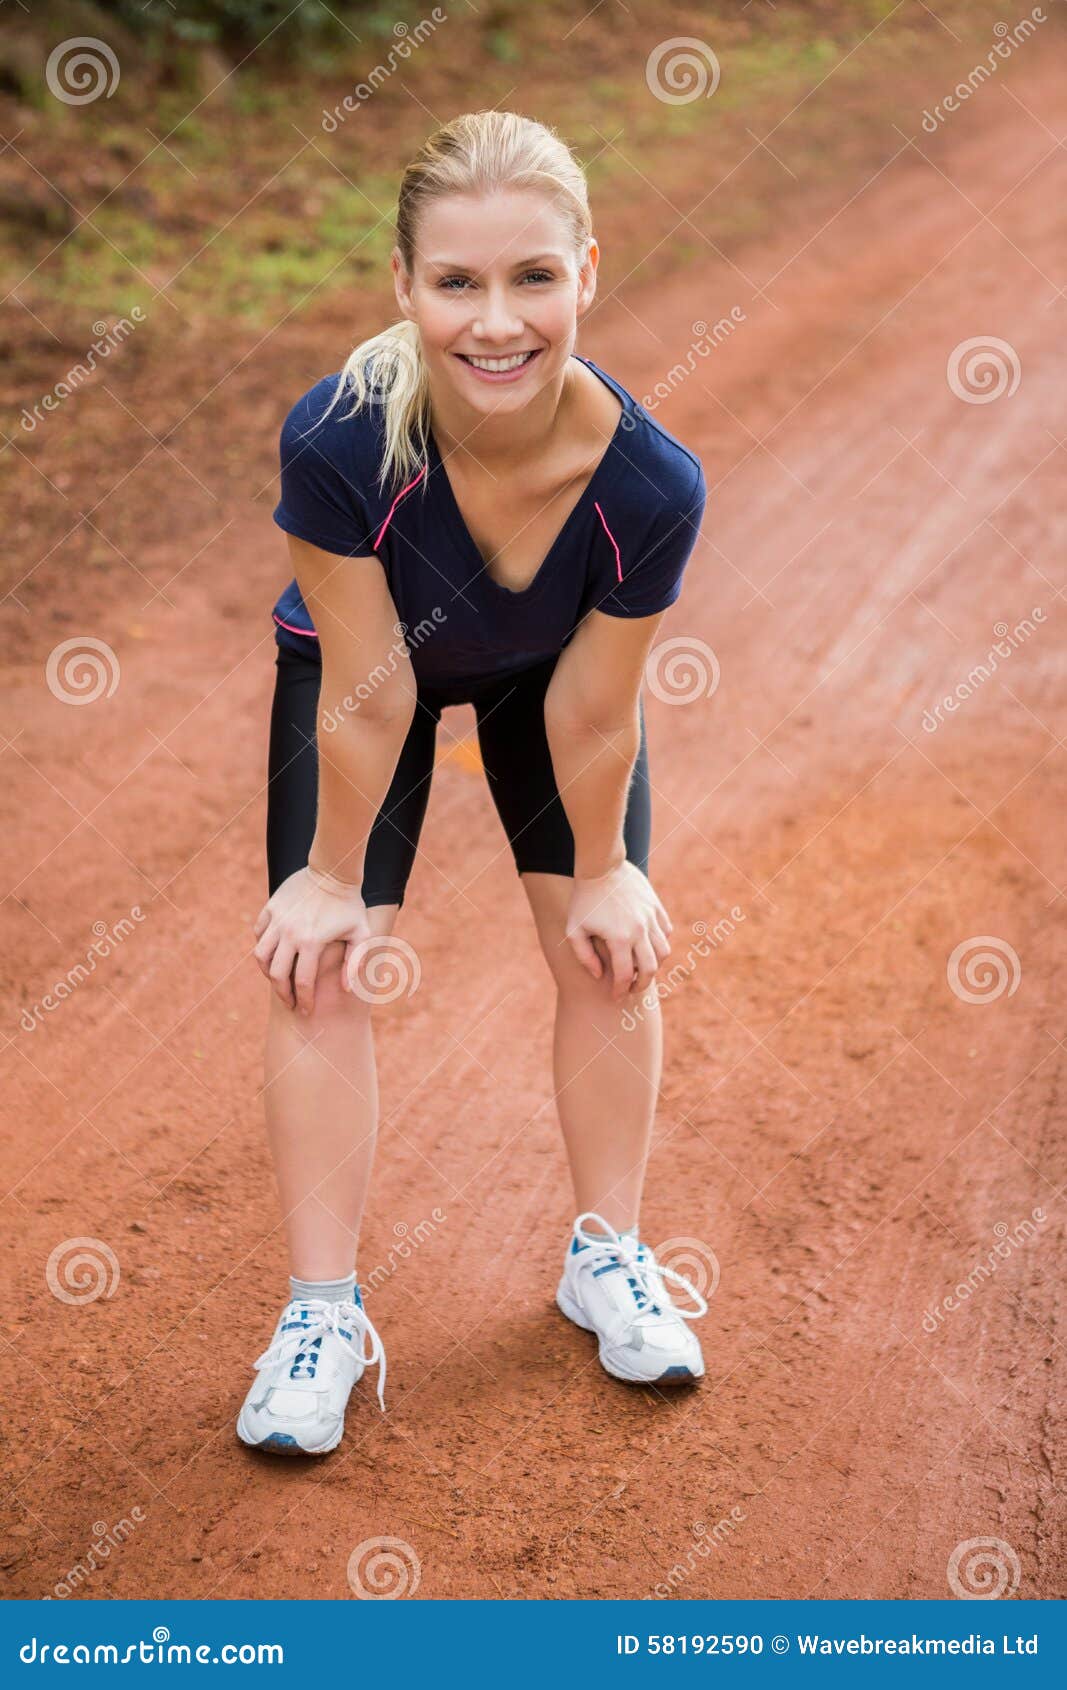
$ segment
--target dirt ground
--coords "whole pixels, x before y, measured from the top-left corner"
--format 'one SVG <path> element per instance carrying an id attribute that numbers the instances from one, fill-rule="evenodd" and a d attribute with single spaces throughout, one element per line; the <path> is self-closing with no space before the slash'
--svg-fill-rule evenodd
<path id="1" fill-rule="evenodd" d="M 920 129 L 863 191 L 723 264 L 711 249 L 676 282 L 603 297 L 578 344 L 641 398 L 685 355 L 698 323 L 744 314 L 658 410 L 668 428 L 703 457 L 710 493 L 705 529 L 664 629 L 720 675 L 710 697 L 645 696 L 655 808 L 652 877 L 675 922 L 673 963 L 689 961 L 665 1000 L 666 1065 L 643 1224 L 648 1239 L 719 1267 L 702 1337 L 709 1371 L 701 1387 L 673 1396 L 614 1384 L 552 1303 L 570 1202 L 551 1091 L 549 979 L 471 741 L 473 711 L 448 710 L 421 851 L 397 931 L 419 955 L 419 989 L 376 1013 L 383 1129 L 359 1269 L 389 1355 L 388 1415 L 379 1415 L 371 1380 L 354 1393 L 344 1445 L 322 1463 L 260 1459 L 237 1444 L 232 1422 L 285 1294 L 285 1260 L 259 1095 L 267 987 L 248 953 L 263 897 L 266 731 L 274 668 L 269 608 L 288 573 L 269 488 L 191 560 L 182 527 L 189 472 L 176 460 L 169 538 L 151 542 L 118 587 L 86 570 L 76 603 L 39 603 L 41 647 L 89 632 L 116 648 L 122 681 L 89 709 L 73 709 L 46 690 L 37 659 L 16 667 L 8 698 L 4 1090 L 6 1463 L 14 1479 L 0 1553 L 11 1595 L 47 1595 L 125 1520 L 134 1524 L 74 1594 L 117 1597 L 347 1597 L 350 1553 L 378 1535 L 400 1540 L 419 1561 L 418 1597 L 945 1597 L 952 1554 L 983 1538 L 1020 1597 L 1064 1596 L 1064 1009 L 1054 970 L 1063 965 L 1064 205 L 1062 76 L 1035 56 L 1006 91 L 990 89 L 932 138 Z M 113 1294 L 70 1303 L 49 1290 L 44 1265 L 64 1241 L 89 1238 L 114 1253 Z M 277 432 L 297 330 L 265 351 L 257 405 L 229 417 L 228 455 L 249 431 Z M 961 342 L 994 336 L 1009 390 L 994 398 L 945 372 Z M 129 916 L 129 934 L 56 1009 L 34 1009 L 91 942 Z M 688 948 L 695 923 L 718 935 L 707 957 Z M 320 327 L 306 382 L 327 370 Z M 955 953 L 993 955 L 983 976 Z M 996 673 L 974 674 L 999 638 Z"/>

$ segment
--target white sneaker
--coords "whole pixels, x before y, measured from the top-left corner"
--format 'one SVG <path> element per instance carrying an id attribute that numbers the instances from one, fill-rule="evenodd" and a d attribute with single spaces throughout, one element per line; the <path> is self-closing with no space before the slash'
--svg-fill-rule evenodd
<path id="1" fill-rule="evenodd" d="M 282 1312 L 271 1344 L 253 1364 L 258 1373 L 238 1415 L 237 1435 L 247 1445 L 288 1454 L 324 1454 L 335 1448 L 343 1436 L 345 1407 L 351 1390 L 368 1365 L 378 1363 L 378 1398 L 383 1413 L 386 1361 L 381 1339 L 358 1301 L 331 1303 L 321 1299 L 295 1299 Z"/>
<path id="2" fill-rule="evenodd" d="M 685 1324 L 707 1313 L 707 1303 L 692 1284 L 671 1268 L 657 1263 L 653 1251 L 630 1234 L 619 1235 L 595 1211 L 578 1215 L 555 1300 L 564 1314 L 577 1325 L 598 1335 L 600 1361 L 608 1373 L 624 1381 L 648 1383 L 682 1383 L 703 1377 L 705 1369 L 699 1342 Z M 665 1285 L 667 1278 L 681 1286 L 698 1306 L 693 1309 L 676 1309 Z M 585 1232 L 584 1222 L 594 1223 L 600 1233 Z"/>

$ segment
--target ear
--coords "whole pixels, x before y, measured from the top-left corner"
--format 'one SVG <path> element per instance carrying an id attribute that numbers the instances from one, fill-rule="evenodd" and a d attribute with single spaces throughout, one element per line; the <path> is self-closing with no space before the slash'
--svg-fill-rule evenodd
<path id="1" fill-rule="evenodd" d="M 579 282 L 576 303 L 576 310 L 579 315 L 584 314 L 591 304 L 596 293 L 596 275 L 600 254 L 598 244 L 594 238 L 590 237 L 587 250 L 587 255 L 579 270 Z"/>
<path id="2" fill-rule="evenodd" d="M 390 259 L 393 275 L 395 292 L 398 305 L 404 317 L 414 321 L 415 311 L 411 291 L 410 280 L 404 268 L 403 261 L 399 248 L 394 246 Z"/>

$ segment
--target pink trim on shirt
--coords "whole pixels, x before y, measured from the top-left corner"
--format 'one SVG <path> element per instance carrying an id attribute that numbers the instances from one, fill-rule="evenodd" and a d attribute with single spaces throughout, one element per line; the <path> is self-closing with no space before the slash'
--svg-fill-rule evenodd
<path id="1" fill-rule="evenodd" d="M 272 613 L 276 623 L 292 632 L 308 637 L 317 638 L 319 637 L 316 631 L 312 630 L 305 630 L 297 627 L 286 622 L 275 614 Z"/>
<path id="2" fill-rule="evenodd" d="M 599 503 L 594 500 L 594 506 L 599 516 L 603 526 L 611 542 L 615 552 L 618 576 L 620 583 L 623 578 L 619 548 L 611 531 L 605 519 Z"/>
<path id="3" fill-rule="evenodd" d="M 380 545 L 398 504 L 405 494 L 418 484 L 427 471 L 425 465 L 417 476 L 398 493 L 382 526 L 374 543 L 375 551 Z"/>

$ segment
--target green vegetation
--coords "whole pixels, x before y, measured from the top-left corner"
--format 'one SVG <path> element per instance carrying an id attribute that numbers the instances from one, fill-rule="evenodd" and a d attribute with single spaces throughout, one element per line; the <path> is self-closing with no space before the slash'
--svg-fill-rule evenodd
<path id="1" fill-rule="evenodd" d="M 179 11 L 171 8 L 164 0 L 116 0 L 112 9 L 132 33 L 151 39 L 175 38 L 184 41 L 216 44 L 245 49 L 275 35 L 286 52 L 326 40 L 339 40 L 352 31 L 370 38 L 386 36 L 398 21 L 405 21 L 405 8 L 355 0 L 335 0 L 329 5 L 310 0 L 234 0 L 183 0 Z"/>
<path id="2" fill-rule="evenodd" d="M 997 14 L 991 0 L 939 0 L 938 17 L 884 0 L 823 0 L 703 14 L 700 28 L 721 69 L 715 94 L 678 103 L 654 97 L 646 82 L 646 62 L 657 43 L 692 32 L 692 11 L 663 4 L 651 32 L 638 13 L 604 23 L 589 19 L 571 42 L 574 12 L 560 1 L 488 0 L 477 13 L 458 9 L 402 58 L 393 54 L 398 21 L 411 31 L 433 8 L 405 6 L 304 1 L 293 13 L 293 0 L 186 0 L 177 12 L 155 0 L 121 0 L 106 14 L 82 0 L 58 1 L 55 11 L 78 32 L 96 22 L 119 56 L 123 73 L 111 97 L 70 105 L 35 87 L 20 91 L 27 129 L 18 146 L 35 165 L 36 230 L 32 212 L 6 236 L 11 263 L 33 275 L 24 297 L 86 323 L 140 305 L 159 322 L 178 322 L 159 292 L 191 321 L 262 328 L 343 295 L 386 287 L 397 173 L 439 115 L 505 100 L 554 124 L 588 162 L 591 192 L 602 228 L 638 194 L 654 216 L 706 199 L 698 224 L 721 251 L 757 235 L 780 210 L 793 181 L 847 183 L 882 158 L 892 122 L 913 131 L 918 71 L 939 55 L 952 68 L 989 34 Z M 661 249 L 623 217 L 621 239 L 612 234 L 613 270 L 623 276 L 652 250 L 645 276 L 707 250 L 691 228 Z M 379 66 L 378 89 L 331 128 L 322 121 Z M 560 77 L 560 44 L 564 37 L 585 76 Z M 47 50 L 9 71 L 31 82 Z M 114 13 L 126 29 L 121 42 L 110 33 Z"/>

